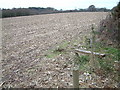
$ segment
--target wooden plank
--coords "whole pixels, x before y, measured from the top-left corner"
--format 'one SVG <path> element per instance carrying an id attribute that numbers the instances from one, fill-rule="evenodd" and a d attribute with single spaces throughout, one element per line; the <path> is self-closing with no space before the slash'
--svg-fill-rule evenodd
<path id="1" fill-rule="evenodd" d="M 79 88 L 79 70 L 75 70 L 74 68 L 73 73 L 73 88 L 77 88 L 75 89 Z"/>
<path id="2" fill-rule="evenodd" d="M 81 50 L 79 49 L 75 49 L 76 52 L 86 54 L 92 54 L 92 52 L 91 51 Z M 107 56 L 105 54 L 97 53 L 98 52 L 93 52 L 94 55 L 103 57 Z"/>

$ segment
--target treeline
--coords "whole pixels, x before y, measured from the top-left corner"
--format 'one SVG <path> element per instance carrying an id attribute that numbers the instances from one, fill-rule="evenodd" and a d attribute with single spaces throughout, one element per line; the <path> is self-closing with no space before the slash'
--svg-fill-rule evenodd
<path id="1" fill-rule="evenodd" d="M 20 8 L 6 9 L 2 9 L 2 18 L 11 17 L 22 16 L 35 15 L 43 14 L 54 13 L 57 11 L 56 9 L 48 7 L 48 8 L 34 7 L 30 7 L 28 8 Z"/>
<path id="2" fill-rule="evenodd" d="M 5 9 L 1 9 L 2 13 L 2 18 L 10 17 L 23 16 L 35 15 L 44 14 L 60 13 L 73 12 L 105 12 L 110 11 L 110 9 L 102 8 L 97 8 L 93 5 L 91 5 L 86 9 L 82 9 L 68 10 L 61 10 L 63 9 L 59 10 L 55 9 L 56 8 L 49 7 L 45 8 L 41 7 L 35 7 L 23 8 L 19 8 Z"/>

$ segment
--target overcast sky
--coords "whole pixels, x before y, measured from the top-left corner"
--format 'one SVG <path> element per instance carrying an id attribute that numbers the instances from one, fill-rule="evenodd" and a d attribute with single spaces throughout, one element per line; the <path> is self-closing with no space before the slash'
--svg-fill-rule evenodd
<path id="1" fill-rule="evenodd" d="M 0 0 L 0 8 L 11 8 L 15 7 L 16 8 L 20 8 L 21 6 L 21 8 L 25 7 L 23 8 L 32 7 L 51 7 L 55 8 L 59 10 L 60 9 L 66 10 L 71 9 L 87 8 L 91 5 L 95 5 L 97 7 L 105 7 L 110 9 L 115 6 L 117 5 L 117 4 L 120 0 Z"/>

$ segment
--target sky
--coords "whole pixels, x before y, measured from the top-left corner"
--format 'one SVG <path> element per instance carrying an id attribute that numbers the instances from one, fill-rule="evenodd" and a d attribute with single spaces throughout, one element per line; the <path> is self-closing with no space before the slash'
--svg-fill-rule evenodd
<path id="1" fill-rule="evenodd" d="M 8 8 L 12 9 L 10 8 L 18 8 L 22 7 L 20 8 L 36 7 L 46 7 L 44 8 L 48 7 L 52 7 L 59 10 L 61 9 L 66 10 L 74 9 L 87 8 L 91 5 L 95 5 L 95 7 L 100 8 L 105 7 L 109 9 L 111 9 L 115 6 L 117 5 L 117 4 L 120 0 L 0 0 L 0 8 L 4 8 L 8 9 Z"/>

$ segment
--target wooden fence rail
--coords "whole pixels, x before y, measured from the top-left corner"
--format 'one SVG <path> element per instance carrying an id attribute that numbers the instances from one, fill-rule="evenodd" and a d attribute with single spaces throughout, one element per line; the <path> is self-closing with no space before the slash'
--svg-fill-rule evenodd
<path id="1" fill-rule="evenodd" d="M 78 53 L 88 54 L 92 54 L 92 53 L 97 56 L 104 57 L 107 55 L 95 52 L 87 51 L 85 50 L 75 49 L 75 52 Z"/>

